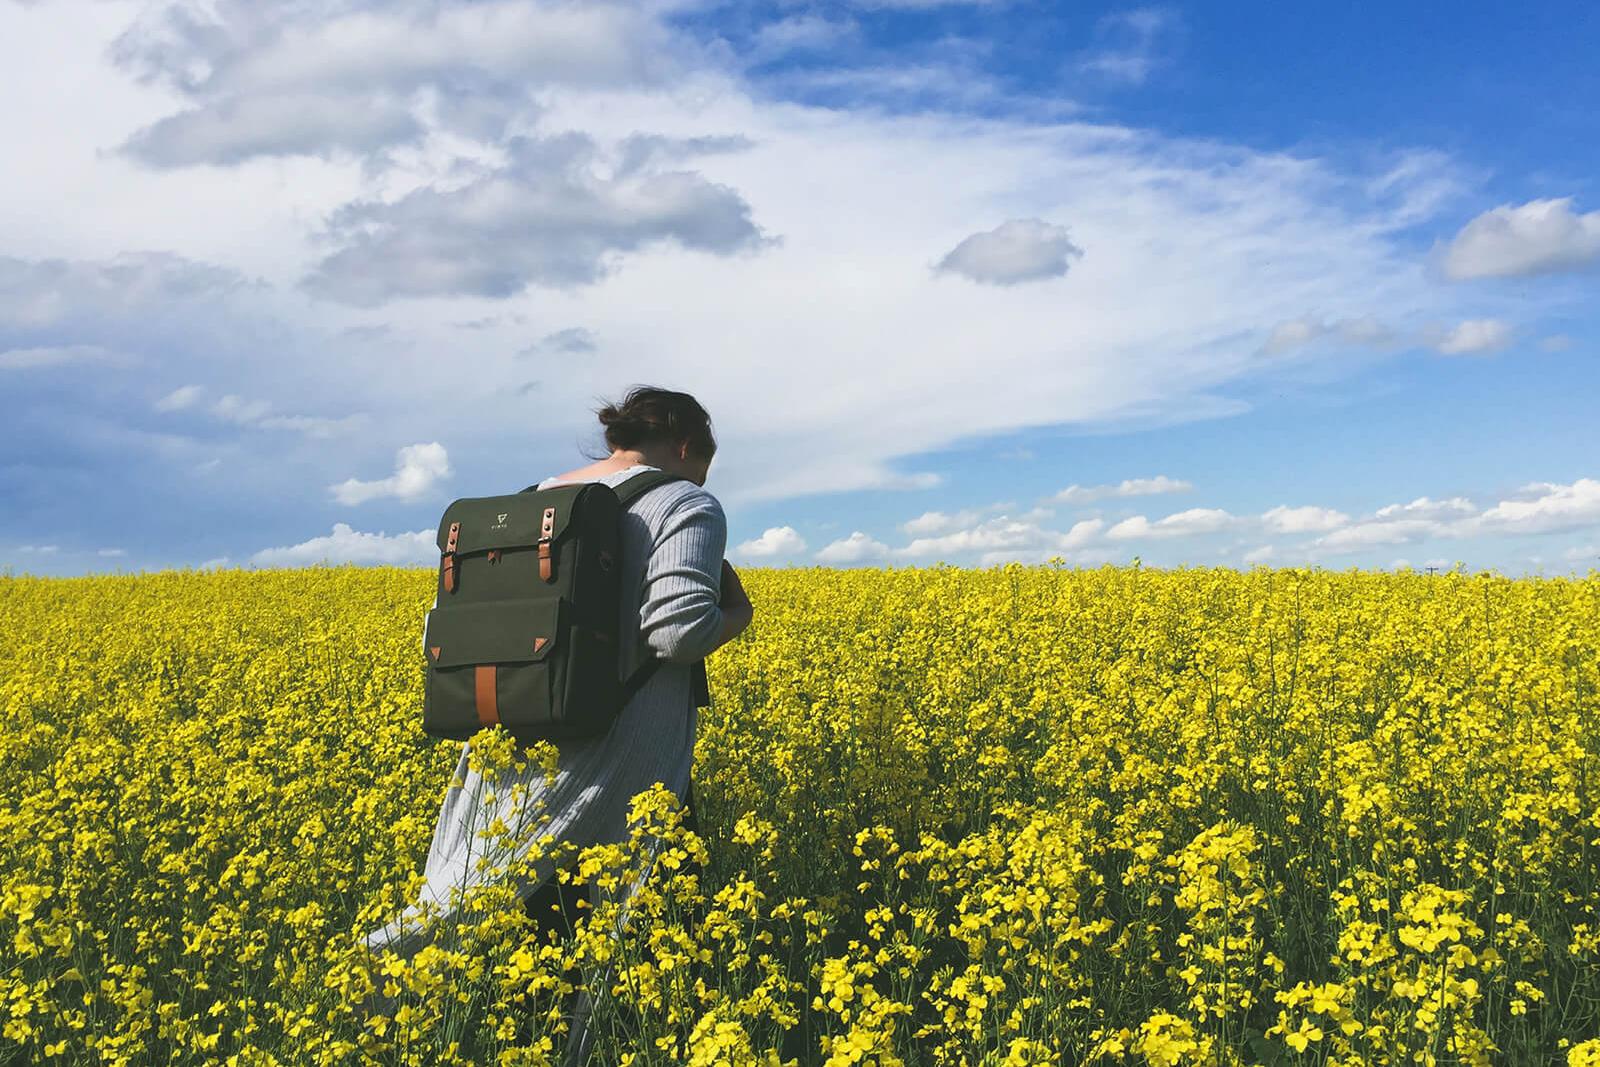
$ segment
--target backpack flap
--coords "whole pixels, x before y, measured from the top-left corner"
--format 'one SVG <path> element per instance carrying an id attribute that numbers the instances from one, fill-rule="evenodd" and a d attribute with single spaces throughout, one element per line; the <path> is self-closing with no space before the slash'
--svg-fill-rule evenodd
<path id="1" fill-rule="evenodd" d="M 508 600 L 478 603 L 453 603 L 429 611 L 425 626 L 424 645 L 430 666 L 444 668 L 478 664 L 539 661 L 548 657 L 558 644 L 563 618 L 563 599 L 556 597 L 538 599 Z"/>
<path id="2" fill-rule="evenodd" d="M 426 620 L 424 646 L 428 664 L 424 701 L 424 731 L 437 736 L 465 739 L 482 727 L 500 723 L 514 735 L 548 736 L 562 728 L 557 715 L 568 672 L 568 605 L 559 597 L 480 603 L 455 603 L 431 610 Z"/>
<path id="3" fill-rule="evenodd" d="M 460 583 L 463 558 L 487 558 L 489 565 L 499 562 L 502 552 L 527 553 L 523 561 L 536 557 L 535 571 L 539 580 L 548 583 L 555 579 L 562 542 L 575 530 L 574 519 L 581 512 L 590 515 L 591 529 L 594 515 L 616 511 L 615 499 L 606 486 L 578 484 L 540 491 L 457 499 L 444 512 L 436 538 L 441 554 L 441 591 L 454 594 Z"/>
<path id="4" fill-rule="evenodd" d="M 494 549 L 535 546 L 543 537 L 558 541 L 566 530 L 574 512 L 577 497 L 587 485 L 557 487 L 539 492 L 457 499 L 445 511 L 438 530 L 437 544 L 442 554 L 450 551 L 449 542 L 451 528 L 456 527 L 455 553 L 462 555 Z M 544 514 L 548 509 L 551 513 L 547 531 Z"/>

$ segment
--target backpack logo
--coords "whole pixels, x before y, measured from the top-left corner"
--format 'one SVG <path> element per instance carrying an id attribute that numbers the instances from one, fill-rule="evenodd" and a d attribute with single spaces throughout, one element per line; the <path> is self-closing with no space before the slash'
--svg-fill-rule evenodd
<path id="1" fill-rule="evenodd" d="M 496 530 L 505 529 L 507 524 L 506 521 L 508 517 L 509 513 L 499 513 L 496 517 L 496 523 L 488 527 L 492 530 Z"/>
<path id="2" fill-rule="evenodd" d="M 509 513 L 499 513 L 497 517 L 497 522 L 501 524 L 505 523 Z"/>

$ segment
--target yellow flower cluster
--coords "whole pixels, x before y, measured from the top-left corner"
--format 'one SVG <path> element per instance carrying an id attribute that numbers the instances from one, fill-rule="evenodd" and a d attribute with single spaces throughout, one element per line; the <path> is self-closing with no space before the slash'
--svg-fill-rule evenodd
<path id="1" fill-rule="evenodd" d="M 411 956 L 366 952 L 361 936 L 416 902 L 433 823 L 461 747 L 420 732 L 420 619 L 434 589 L 431 571 L 343 568 L 66 579 L 0 578 L 0 792 L 0 1063 L 541 1065 L 562 1063 L 581 1017 L 597 1065 L 1432 1065 L 1554 1063 L 1600 1067 L 1600 578 L 1510 580 L 1496 575 L 1010 566 L 995 569 L 750 570 L 741 576 L 760 611 L 751 629 L 708 661 L 714 706 L 702 710 L 694 773 L 700 833 L 660 786 L 635 796 L 629 840 L 580 850 L 542 837 L 537 807 L 474 828 L 484 864 L 507 876 L 552 853 L 575 860 L 569 880 L 595 892 L 574 938 L 537 937 L 509 880 L 491 877 L 446 917 L 420 906 L 429 939 Z M 497 727 L 472 739 L 472 764 L 490 780 L 528 761 L 553 771 L 552 746 L 521 747 Z"/>

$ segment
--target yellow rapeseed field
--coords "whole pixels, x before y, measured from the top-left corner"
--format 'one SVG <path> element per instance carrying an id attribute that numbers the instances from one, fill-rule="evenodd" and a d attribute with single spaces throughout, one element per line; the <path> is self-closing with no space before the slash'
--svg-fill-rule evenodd
<path id="1" fill-rule="evenodd" d="M 511 891 L 491 885 L 411 961 L 367 954 L 359 939 L 414 897 L 437 810 L 462 746 L 420 733 L 421 618 L 435 587 L 431 570 L 352 568 L 0 580 L 0 948 L 0 1064 L 538 1064 L 560 1062 L 567 990 L 592 988 L 598 1064 L 1600 1064 L 1600 580 L 1328 571 L 1029 567 L 748 570 L 755 625 L 708 661 L 714 706 L 703 710 L 695 774 L 702 837 L 684 831 L 675 799 L 660 789 L 636 798 L 638 830 L 670 845 L 625 913 L 599 908 L 571 943 L 536 941 Z M 579 878 L 614 883 L 636 868 L 642 838 L 584 855 Z M 483 768 L 549 758 L 493 730 L 469 742 Z"/>

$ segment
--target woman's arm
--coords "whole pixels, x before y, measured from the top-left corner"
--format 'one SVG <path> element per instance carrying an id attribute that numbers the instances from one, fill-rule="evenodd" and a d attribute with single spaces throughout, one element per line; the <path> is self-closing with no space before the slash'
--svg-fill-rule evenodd
<path id="1" fill-rule="evenodd" d="M 725 630 L 721 574 L 726 541 L 725 519 L 719 503 L 710 494 L 698 493 L 684 497 L 666 515 L 646 564 L 639 633 L 657 657 L 672 662 L 689 664 L 702 659 L 721 643 Z"/>
<path id="2" fill-rule="evenodd" d="M 722 610 L 722 627 L 714 647 L 720 647 L 740 634 L 753 621 L 753 607 L 733 567 L 724 558 L 722 565 L 720 606 Z"/>

